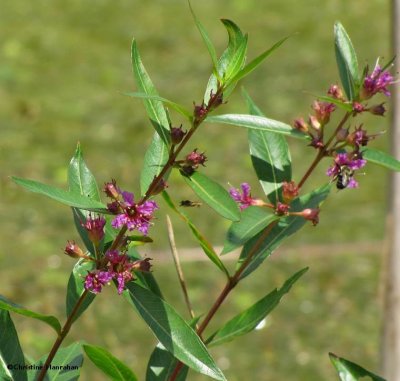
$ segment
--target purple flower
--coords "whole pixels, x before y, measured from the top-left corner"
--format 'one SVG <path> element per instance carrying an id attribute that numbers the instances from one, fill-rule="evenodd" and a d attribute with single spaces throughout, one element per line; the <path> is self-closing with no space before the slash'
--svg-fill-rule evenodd
<path id="1" fill-rule="evenodd" d="M 121 206 L 121 210 L 119 214 L 115 217 L 111 224 L 115 228 L 120 228 L 125 225 L 127 226 L 128 230 L 132 230 L 136 229 L 147 236 L 149 226 L 155 210 L 159 208 L 155 201 L 149 200 L 141 204 L 136 204 L 134 201 L 134 197 L 133 193 L 123 191 L 121 192 L 123 200 L 120 204 Z"/>
<path id="2" fill-rule="evenodd" d="M 256 205 L 258 204 L 258 200 L 252 198 L 251 195 L 251 188 L 249 184 L 247 183 L 243 183 L 241 184 L 242 194 L 238 189 L 232 188 L 229 191 L 229 192 L 232 198 L 238 203 L 241 210 L 242 210 L 252 205 Z"/>
<path id="3" fill-rule="evenodd" d="M 394 79 L 392 75 L 387 71 L 383 71 L 379 64 L 377 62 L 371 74 L 365 77 L 362 92 L 362 99 L 369 99 L 374 95 L 378 93 L 382 93 L 386 96 L 390 96 L 390 92 L 386 87 L 394 83 Z"/>
<path id="4" fill-rule="evenodd" d="M 96 294 L 100 293 L 102 291 L 102 287 L 107 284 L 112 280 L 113 276 L 110 272 L 106 271 L 94 270 L 96 271 L 90 272 L 88 273 L 85 278 L 84 286 L 86 290 L 88 290 L 93 293 Z"/>

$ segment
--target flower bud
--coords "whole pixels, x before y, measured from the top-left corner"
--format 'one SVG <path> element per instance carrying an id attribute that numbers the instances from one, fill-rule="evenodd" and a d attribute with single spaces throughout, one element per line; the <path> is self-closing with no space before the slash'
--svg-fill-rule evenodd
<path id="1" fill-rule="evenodd" d="M 90 214 L 86 221 L 82 226 L 87 230 L 88 236 L 91 242 L 95 243 L 93 244 L 98 244 L 103 238 L 105 234 L 104 231 L 104 227 L 106 223 L 106 221 L 103 217 L 99 216 L 96 218 L 92 218 Z"/>
<path id="2" fill-rule="evenodd" d="M 118 199 L 120 195 L 120 191 L 118 188 L 116 184 L 116 180 L 112 179 L 112 181 L 105 184 L 103 189 L 107 196 L 108 197 L 112 199 L 116 200 Z"/>
<path id="3" fill-rule="evenodd" d="M 206 115 L 208 110 L 204 103 L 200 104 L 202 105 L 195 105 L 194 108 L 194 120 L 198 122 L 199 121 L 203 119 Z"/>
<path id="4" fill-rule="evenodd" d="M 73 258 L 79 258 L 86 257 L 82 250 L 75 242 L 76 241 L 67 241 L 67 244 L 64 250 L 64 253 Z"/>
<path id="5" fill-rule="evenodd" d="M 140 271 L 145 272 L 149 272 L 152 266 L 150 262 L 153 259 L 149 258 L 146 258 L 132 262 L 132 270 Z"/>
<path id="6" fill-rule="evenodd" d="M 354 113 L 360 113 L 364 111 L 365 111 L 365 109 L 364 105 L 358 102 L 353 102 L 352 107 Z"/>
<path id="7" fill-rule="evenodd" d="M 372 106 L 367 110 L 374 115 L 383 116 L 386 111 L 385 106 L 384 108 L 384 103 L 383 103 L 376 105 Z"/>
<path id="8" fill-rule="evenodd" d="M 327 93 L 329 95 L 333 98 L 340 100 L 344 100 L 343 95 L 342 89 L 339 86 L 335 84 L 336 85 L 331 85 Z"/>
<path id="9" fill-rule="evenodd" d="M 335 111 L 336 107 L 333 103 L 314 101 L 313 105 L 313 109 L 315 113 L 315 116 L 318 121 L 321 125 L 324 125 L 328 123 L 330 119 L 330 116 L 333 111 Z"/>
<path id="10" fill-rule="evenodd" d="M 305 122 L 303 118 L 297 118 L 296 120 L 295 118 L 293 125 L 295 129 L 301 132 L 306 133 L 308 132 L 308 126 L 306 122 Z"/>
<path id="11" fill-rule="evenodd" d="M 347 128 L 343 128 L 343 127 L 339 129 L 336 134 L 336 140 L 340 142 L 345 141 L 347 138 L 349 134 L 349 129 Z"/>
<path id="12" fill-rule="evenodd" d="M 298 214 L 307 220 L 310 220 L 315 227 L 319 222 L 319 213 L 320 209 L 318 208 L 308 208 L 306 209 L 305 209 L 301 212 Z"/>
<path id="13" fill-rule="evenodd" d="M 156 195 L 160 193 L 166 188 L 168 187 L 168 186 L 164 179 L 160 179 L 157 184 L 156 186 L 151 193 L 152 196 Z"/>
<path id="14" fill-rule="evenodd" d="M 318 120 L 316 116 L 309 116 L 309 121 L 312 128 L 317 131 L 320 131 L 321 127 L 321 123 Z"/>
<path id="15" fill-rule="evenodd" d="M 195 169 L 200 165 L 205 166 L 204 164 L 207 160 L 207 158 L 204 153 L 198 153 L 196 147 L 196 149 L 186 156 L 185 160 L 186 164 L 194 168 Z"/>
<path id="16" fill-rule="evenodd" d="M 294 181 L 286 182 L 286 181 L 282 183 L 282 194 L 283 200 L 285 204 L 289 204 L 293 199 L 297 197 L 299 193 L 299 189 L 297 185 L 296 185 Z"/>
<path id="17" fill-rule="evenodd" d="M 183 131 L 182 126 L 182 125 L 179 127 L 175 127 L 171 128 L 171 138 L 172 144 L 176 145 L 180 143 L 185 135 L 186 135 L 187 131 Z"/>
<path id="18" fill-rule="evenodd" d="M 289 205 L 279 202 L 278 202 L 275 208 L 275 214 L 280 216 L 285 215 L 287 215 L 290 207 Z"/>

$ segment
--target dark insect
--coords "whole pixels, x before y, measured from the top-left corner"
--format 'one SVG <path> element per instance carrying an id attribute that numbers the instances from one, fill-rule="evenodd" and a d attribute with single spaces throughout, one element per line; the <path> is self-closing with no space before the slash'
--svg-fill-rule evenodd
<path id="1" fill-rule="evenodd" d="M 201 202 L 197 202 L 188 200 L 183 200 L 180 202 L 180 206 L 185 207 L 199 207 L 203 204 Z"/>
<path id="2" fill-rule="evenodd" d="M 346 188 L 348 185 L 354 173 L 354 171 L 344 164 L 343 166 L 341 166 L 338 173 L 336 177 L 336 185 L 337 189 L 341 190 Z"/>

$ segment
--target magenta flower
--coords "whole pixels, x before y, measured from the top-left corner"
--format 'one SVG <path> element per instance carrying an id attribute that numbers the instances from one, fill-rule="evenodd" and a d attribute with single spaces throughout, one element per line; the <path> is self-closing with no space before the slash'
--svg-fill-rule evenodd
<path id="1" fill-rule="evenodd" d="M 260 201 L 251 197 L 251 188 L 249 184 L 247 183 L 243 183 L 241 184 L 242 194 L 238 189 L 232 188 L 229 191 L 229 192 L 232 198 L 238 203 L 241 210 L 242 210 L 252 205 L 258 205 Z"/>
<path id="2" fill-rule="evenodd" d="M 110 272 L 106 271 L 94 270 L 96 271 L 90 272 L 88 273 L 85 279 L 84 286 L 86 290 L 88 290 L 93 293 L 96 294 L 100 293 L 102 291 L 102 287 L 107 284 L 112 280 L 113 276 Z"/>
<path id="3" fill-rule="evenodd" d="M 159 208 L 155 201 L 149 200 L 141 204 L 136 204 L 134 201 L 134 197 L 133 193 L 121 191 L 123 201 L 119 203 L 120 209 L 111 224 L 115 228 L 120 228 L 125 225 L 127 226 L 128 230 L 132 230 L 136 229 L 145 235 L 147 234 L 154 211 Z M 115 212 L 118 208 L 115 207 L 115 202 L 110 204 L 110 209 Z"/>
<path id="4" fill-rule="evenodd" d="M 382 93 L 386 96 L 390 96 L 390 92 L 386 87 L 394 83 L 394 79 L 392 75 L 387 71 L 383 71 L 377 61 L 377 63 L 371 74 L 365 77 L 362 92 L 362 99 L 369 99 L 374 95 L 378 93 Z"/>

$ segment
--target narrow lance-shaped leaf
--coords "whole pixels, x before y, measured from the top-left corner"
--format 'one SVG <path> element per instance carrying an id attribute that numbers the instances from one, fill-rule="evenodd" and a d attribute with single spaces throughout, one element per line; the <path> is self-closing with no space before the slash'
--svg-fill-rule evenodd
<path id="1" fill-rule="evenodd" d="M 193 114 L 183 106 L 160 96 L 152 94 L 148 94 L 141 92 L 128 92 L 123 94 L 126 95 L 130 97 L 137 98 L 153 100 L 162 102 L 166 104 L 179 113 L 185 117 L 190 121 L 191 121 Z"/>
<path id="2" fill-rule="evenodd" d="M 45 381 L 75 381 L 79 379 L 83 360 L 82 348 L 80 342 L 76 342 L 67 347 L 58 349 L 57 353 L 51 363 L 52 367 L 47 371 Z M 34 364 L 34 369 L 28 371 L 28 381 L 36 381 L 40 370 L 38 370 L 45 362 L 48 356 L 47 354 Z"/>
<path id="3" fill-rule="evenodd" d="M 278 223 L 271 229 L 266 237 L 261 243 L 257 243 L 265 231 L 262 231 L 244 245 L 237 266 L 238 269 L 246 259 L 248 255 L 252 254 L 252 259 L 250 263 L 242 273 L 241 278 L 244 278 L 258 268 L 267 257 L 272 254 L 273 251 L 278 248 L 285 239 L 294 234 L 304 226 L 306 222 L 311 223 L 300 216 L 289 216 L 280 219 Z M 332 185 L 329 183 L 309 193 L 294 200 L 291 204 L 291 212 L 300 211 L 309 208 L 316 208 L 325 200 L 329 193 L 331 186 Z"/>
<path id="4" fill-rule="evenodd" d="M 228 271 L 219 257 L 212 246 L 198 229 L 187 216 L 176 207 L 169 195 L 165 190 L 162 194 L 164 199 L 168 206 L 178 214 L 183 221 L 187 224 L 193 235 L 200 245 L 205 253 L 212 262 L 227 275 L 229 276 Z"/>
<path id="5" fill-rule="evenodd" d="M 179 361 L 168 351 L 165 348 L 162 344 L 158 343 L 158 344 L 152 353 L 149 359 L 146 372 L 146 381 L 168 381 Z M 189 368 L 185 365 L 181 371 L 175 381 L 185 381 L 188 373 Z"/>
<path id="6" fill-rule="evenodd" d="M 373 381 L 387 381 L 381 377 L 376 375 L 371 372 L 352 362 L 343 358 L 339 357 L 332 353 L 330 353 L 329 356 L 332 363 L 336 369 L 338 373 L 339 377 L 341 381 L 357 381 L 365 377 L 369 377 Z"/>
<path id="7" fill-rule="evenodd" d="M 51 186 L 32 180 L 19 178 L 17 177 L 12 177 L 13 181 L 19 185 L 32 192 L 41 194 L 60 202 L 66 205 L 79 208 L 80 209 L 88 210 L 100 213 L 109 213 L 105 205 L 100 202 L 81 195 L 76 193 L 68 192 L 58 188 Z"/>
<path id="8" fill-rule="evenodd" d="M 336 22 L 334 27 L 335 45 L 335 51 L 337 64 L 342 84 L 348 99 L 351 101 L 357 99 L 359 92 L 360 81 L 358 63 L 356 54 L 350 39 L 342 24 L 340 22 Z"/>
<path id="9" fill-rule="evenodd" d="M 68 169 L 68 179 L 69 191 L 75 193 L 85 196 L 97 201 L 101 201 L 99 190 L 94 176 L 84 161 L 83 155 L 79 142 L 75 152 L 70 162 Z M 78 232 L 87 249 L 92 253 L 94 253 L 94 247 L 88 236 L 87 231 L 82 226 L 82 222 L 86 219 L 89 214 L 89 212 L 81 210 L 77 208 L 72 208 L 73 216 L 76 229 Z"/>
<path id="10" fill-rule="evenodd" d="M 242 43 L 245 37 L 238 26 L 233 22 L 226 19 L 221 20 L 225 27 L 228 33 L 229 38 L 228 45 L 218 61 L 217 68 L 217 76 L 213 73 L 210 78 L 204 95 L 204 103 L 207 104 L 210 98 L 211 93 L 215 94 L 218 88 L 218 82 L 222 79 L 221 85 L 224 85 L 225 74 L 234 54 Z M 225 98 L 226 100 L 226 93 Z"/>
<path id="11" fill-rule="evenodd" d="M 237 82 L 248 75 L 254 70 L 271 54 L 285 42 L 289 37 L 285 37 L 277 42 L 273 46 L 262 53 L 246 65 L 231 78 L 226 85 L 227 86 L 228 86 L 233 83 Z"/>
<path id="12" fill-rule="evenodd" d="M 274 221 L 280 218 L 280 217 L 274 214 L 269 210 L 256 206 L 251 206 L 241 211 L 241 221 L 233 222 L 228 231 L 221 254 L 225 254 L 243 245 L 249 240 Z"/>
<path id="13" fill-rule="evenodd" d="M 169 123 L 161 101 L 149 99 L 145 99 L 144 102 L 147 113 L 155 129 L 165 144 L 169 146 L 170 140 Z M 131 48 L 132 66 L 137 86 L 141 92 L 151 95 L 158 95 L 158 94 L 142 62 L 135 39 L 133 39 Z"/>
<path id="14" fill-rule="evenodd" d="M 195 172 L 189 176 L 183 175 L 186 182 L 196 194 L 200 198 L 208 205 L 223 217 L 233 221 L 238 221 L 240 218 L 240 212 L 236 203 L 222 186 L 199 172 Z"/>
<path id="15" fill-rule="evenodd" d="M 168 159 L 168 149 L 170 142 L 170 128 L 167 114 L 161 101 L 152 99 L 144 99 L 144 103 L 148 116 L 156 131 L 151 142 L 149 147 L 146 152 L 140 180 L 141 194 L 144 195 L 155 176 L 159 174 Z M 137 86 L 140 92 L 150 95 L 158 96 L 157 91 L 150 78 L 142 62 L 135 39 L 132 42 L 132 61 L 133 71 Z"/>
<path id="16" fill-rule="evenodd" d="M 400 161 L 391 156 L 385 152 L 375 149 L 367 147 L 363 149 L 362 154 L 363 158 L 370 162 L 381 166 L 394 171 L 400 171 Z"/>
<path id="17" fill-rule="evenodd" d="M 83 260 L 79 260 L 75 265 L 69 279 L 67 287 L 66 304 L 66 313 L 67 317 L 70 315 L 79 299 L 82 295 L 85 290 L 84 287 L 84 279 L 88 272 L 94 269 L 94 262 L 84 262 Z M 88 292 L 85 298 L 79 309 L 75 315 L 73 320 L 75 321 L 89 306 L 93 301 L 95 297 L 95 294 Z"/>
<path id="18" fill-rule="evenodd" d="M 57 318 L 53 316 L 41 314 L 27 309 L 21 306 L 10 301 L 6 298 L 0 294 L 0 309 L 10 311 L 28 317 L 39 320 L 47 324 L 53 328 L 58 335 L 61 331 L 61 325 Z"/>
<path id="19" fill-rule="evenodd" d="M 8 369 L 7 365 L 12 364 L 24 366 L 25 362 L 24 355 L 21 348 L 17 332 L 8 311 L 4 310 L 0 310 L 0 378 L 4 381 L 27 381 L 27 373 L 25 369 Z"/>
<path id="20" fill-rule="evenodd" d="M 136 381 L 138 380 L 136 376 L 130 368 L 124 363 L 120 360 L 114 356 L 108 351 L 102 347 L 85 344 L 84 343 L 83 348 L 85 352 L 88 357 L 93 363 L 98 368 L 114 381 Z"/>
<path id="21" fill-rule="evenodd" d="M 238 337 L 254 330 L 257 326 L 271 311 L 277 307 L 284 295 L 288 293 L 293 285 L 309 268 L 304 268 L 287 280 L 280 289 L 276 289 L 257 302 L 252 306 L 236 316 L 229 321 L 208 339 L 207 343 L 211 342 L 211 346 L 219 345 L 232 340 Z"/>
<path id="22" fill-rule="evenodd" d="M 281 187 L 284 181 L 289 182 L 292 176 L 291 159 L 289 148 L 285 138 L 283 135 L 278 134 L 267 131 L 249 129 L 248 133 L 248 137 L 250 152 L 252 163 L 263 190 L 272 203 L 276 204 L 277 202 L 282 200 Z M 243 91 L 250 114 L 264 117 L 261 111 L 253 101 L 247 93 Z"/>
<path id="23" fill-rule="evenodd" d="M 189 7 L 198 30 L 199 30 L 200 34 L 211 58 L 213 65 L 214 71 L 218 70 L 217 69 L 218 62 L 217 61 L 217 56 L 215 48 L 205 28 L 195 14 L 190 1 L 189 2 Z"/>
<path id="24" fill-rule="evenodd" d="M 223 114 L 225 115 L 208 116 L 205 121 L 209 123 L 217 123 L 233 125 L 241 127 L 272 132 L 285 135 L 299 139 L 308 140 L 309 136 L 301 132 L 282 122 L 271 119 L 264 117 L 252 115 L 244 114 Z"/>
<path id="25" fill-rule="evenodd" d="M 131 303 L 153 332 L 162 345 L 178 359 L 196 371 L 218 380 L 225 380 L 225 377 L 212 358 L 201 340 L 194 331 L 174 309 L 163 300 L 146 289 L 131 281 L 122 295 Z"/>

